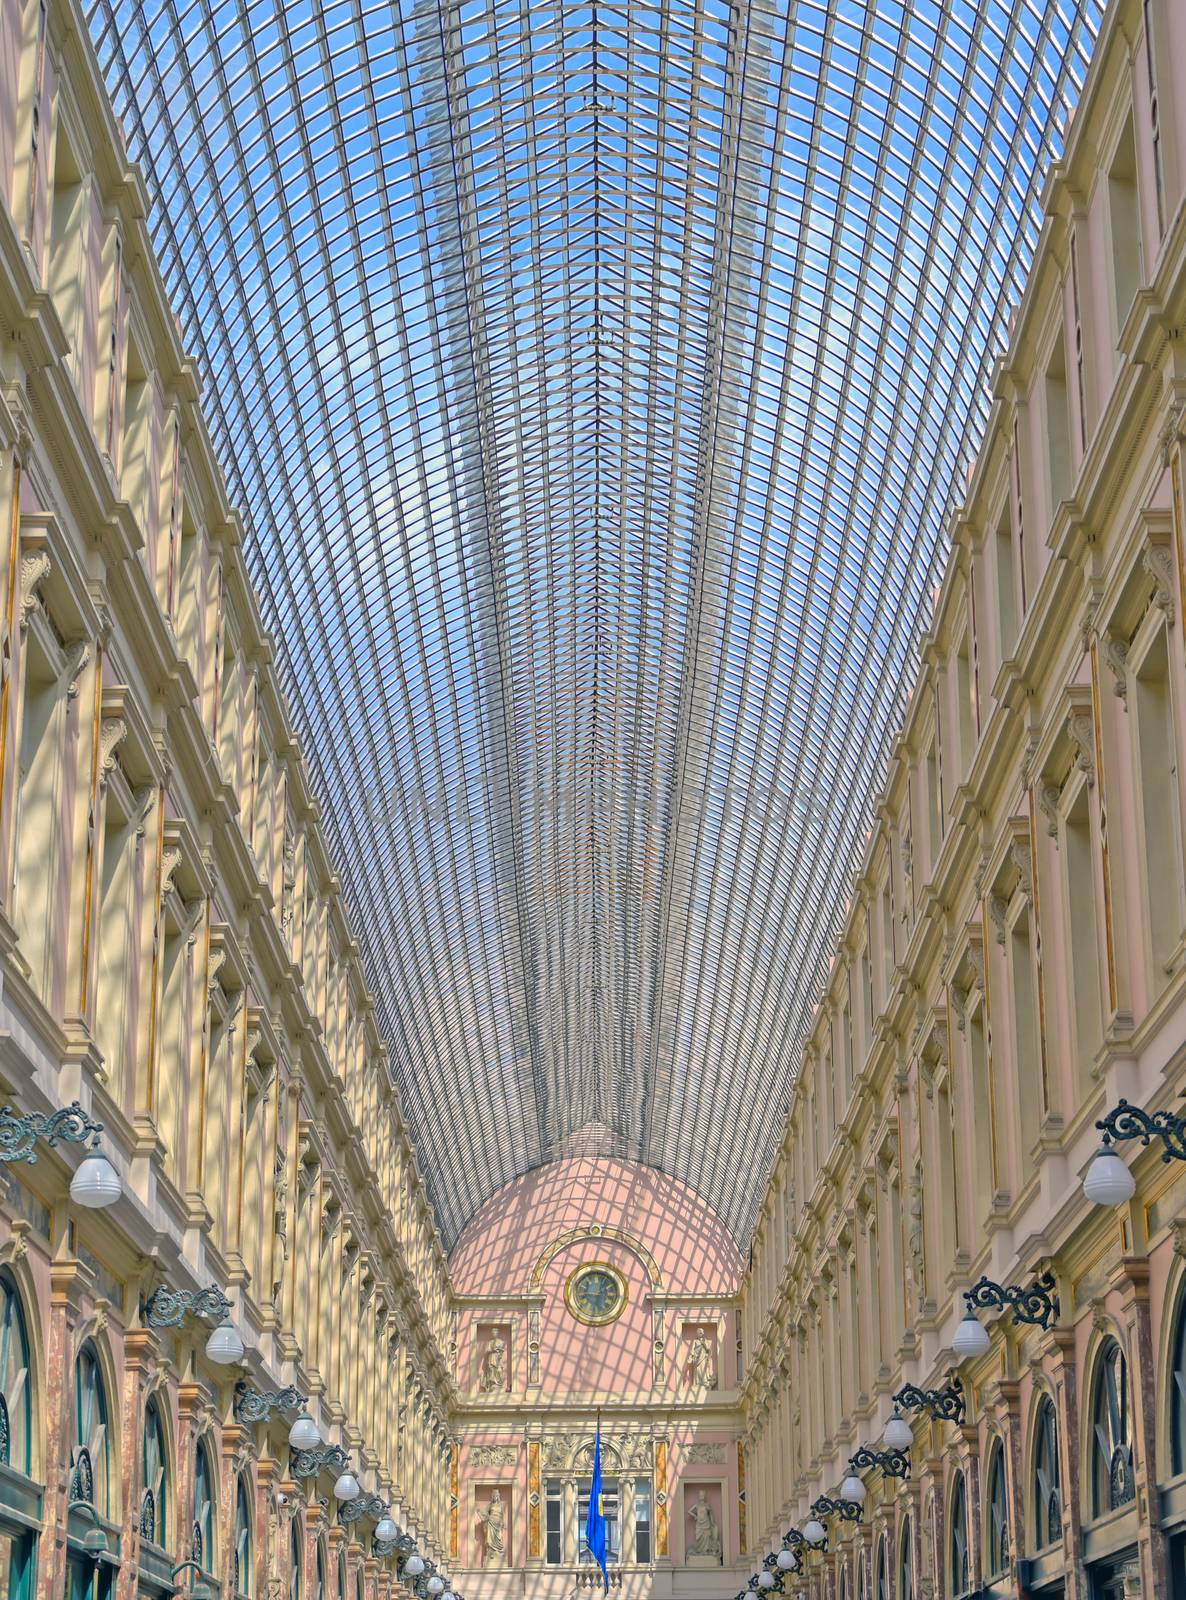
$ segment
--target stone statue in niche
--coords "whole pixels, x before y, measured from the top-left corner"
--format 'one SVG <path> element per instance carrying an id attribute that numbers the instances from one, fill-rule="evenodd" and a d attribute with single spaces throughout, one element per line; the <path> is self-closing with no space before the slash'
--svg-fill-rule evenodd
<path id="1" fill-rule="evenodd" d="M 503 1567 L 506 1563 L 505 1511 L 500 1491 L 496 1488 L 492 1492 L 491 1498 L 485 1511 L 479 1513 L 479 1519 L 484 1529 L 485 1537 L 484 1568 Z"/>
<path id="2" fill-rule="evenodd" d="M 716 1390 L 718 1382 L 715 1353 L 705 1330 L 702 1326 L 697 1330 L 690 1348 L 688 1368 L 688 1381 L 691 1388 Z"/>
<path id="3" fill-rule="evenodd" d="M 708 1501 L 706 1491 L 702 1488 L 698 1493 L 696 1500 L 687 1512 L 687 1517 L 693 1524 L 691 1540 L 687 1549 L 688 1564 L 701 1565 L 720 1565 L 722 1561 L 722 1547 L 721 1534 Z"/>
<path id="4" fill-rule="evenodd" d="M 507 1346 L 500 1333 L 496 1331 L 489 1341 L 483 1355 L 479 1379 L 479 1389 L 484 1393 L 504 1392 L 507 1386 L 506 1377 L 506 1368 Z"/>

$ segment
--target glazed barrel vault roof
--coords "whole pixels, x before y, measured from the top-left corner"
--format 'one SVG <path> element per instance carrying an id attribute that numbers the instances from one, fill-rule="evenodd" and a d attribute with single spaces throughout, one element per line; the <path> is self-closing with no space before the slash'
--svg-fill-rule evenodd
<path id="1" fill-rule="evenodd" d="M 1037 240 L 1039 186 L 1060 145 L 1100 21 L 1100 0 L 227 0 L 90 0 L 91 33 L 130 146 L 149 183 L 152 234 L 204 386 L 205 414 L 247 530 L 249 560 L 325 810 L 407 1109 L 448 1243 L 497 1187 L 559 1154 L 639 1159 L 687 1182 L 746 1241 L 935 583 L 946 510 L 959 498 L 988 406 L 985 377 Z"/>

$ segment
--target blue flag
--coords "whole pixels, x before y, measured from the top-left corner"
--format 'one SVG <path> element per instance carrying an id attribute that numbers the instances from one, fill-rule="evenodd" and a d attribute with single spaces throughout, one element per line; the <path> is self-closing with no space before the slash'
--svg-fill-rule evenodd
<path id="1" fill-rule="evenodd" d="M 609 1589 L 607 1562 L 607 1522 L 603 1510 L 600 1423 L 598 1419 L 591 1488 L 585 1533 L 586 1545 L 601 1569 L 607 1594 Z"/>

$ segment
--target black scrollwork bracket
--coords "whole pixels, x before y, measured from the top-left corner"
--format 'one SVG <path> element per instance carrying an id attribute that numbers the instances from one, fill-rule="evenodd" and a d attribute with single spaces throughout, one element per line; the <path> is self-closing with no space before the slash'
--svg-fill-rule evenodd
<path id="1" fill-rule="evenodd" d="M 850 1459 L 849 1464 L 854 1474 L 869 1468 L 879 1468 L 885 1477 L 906 1479 L 910 1478 L 910 1461 L 907 1453 L 898 1449 L 890 1449 L 883 1451 L 874 1451 L 863 1445 Z"/>
<path id="2" fill-rule="evenodd" d="M 839 1516 L 842 1521 L 857 1523 L 862 1522 L 863 1512 L 861 1504 L 832 1498 L 827 1496 L 821 1496 L 813 1503 L 811 1510 L 813 1517 L 820 1520 L 833 1514 Z"/>
<path id="3" fill-rule="evenodd" d="M 158 1328 L 179 1327 L 188 1315 L 194 1315 L 220 1324 L 228 1319 L 232 1301 L 215 1285 L 197 1291 L 175 1290 L 163 1285 L 156 1289 L 144 1305 L 143 1312 L 144 1320 L 149 1327 Z"/>
<path id="4" fill-rule="evenodd" d="M 1163 1142 L 1162 1160 L 1167 1163 L 1174 1159 L 1186 1161 L 1186 1119 L 1165 1111 L 1150 1114 L 1122 1098 L 1113 1110 L 1097 1122 L 1096 1126 L 1103 1134 L 1103 1142 L 1105 1146 L 1115 1142 L 1136 1139 L 1146 1146 L 1156 1137 Z"/>
<path id="5" fill-rule="evenodd" d="M 1058 1318 L 1060 1309 L 1053 1272 L 1047 1271 L 1034 1279 L 1032 1283 L 1024 1287 L 1003 1286 L 983 1276 L 964 1296 L 968 1310 L 989 1309 L 1011 1310 L 1015 1324 L 1030 1324 L 1046 1329 Z"/>
<path id="6" fill-rule="evenodd" d="M 927 1410 L 935 1420 L 950 1421 L 962 1426 L 966 1419 L 966 1402 L 962 1383 L 958 1376 L 953 1376 L 943 1389 L 925 1390 L 913 1384 L 907 1383 L 893 1397 L 893 1402 L 903 1410 Z"/>
<path id="7" fill-rule="evenodd" d="M 288 1411 L 301 1410 L 306 1403 L 306 1398 L 294 1387 L 290 1386 L 278 1391 L 260 1391 L 241 1380 L 235 1387 L 234 1410 L 236 1417 L 240 1422 L 253 1423 L 267 1421 L 275 1411 Z"/>
<path id="8" fill-rule="evenodd" d="M 323 1471 L 343 1472 L 349 1464 L 349 1458 L 347 1452 L 337 1445 L 315 1450 L 290 1450 L 290 1470 L 294 1478 L 313 1478 Z"/>
<path id="9" fill-rule="evenodd" d="M 339 1509 L 339 1521 L 343 1524 L 349 1524 L 370 1516 L 377 1520 L 386 1514 L 389 1506 L 378 1495 L 365 1494 L 342 1503 Z"/>
<path id="10" fill-rule="evenodd" d="M 90 1136 L 95 1149 L 99 1144 L 98 1136 L 103 1130 L 103 1124 L 91 1118 L 76 1099 L 70 1105 L 45 1115 L 34 1113 L 19 1117 L 8 1105 L 0 1109 L 0 1163 L 18 1162 L 35 1163 L 37 1159 L 36 1142 L 41 1139 L 51 1148 L 61 1141 L 83 1144 Z"/>

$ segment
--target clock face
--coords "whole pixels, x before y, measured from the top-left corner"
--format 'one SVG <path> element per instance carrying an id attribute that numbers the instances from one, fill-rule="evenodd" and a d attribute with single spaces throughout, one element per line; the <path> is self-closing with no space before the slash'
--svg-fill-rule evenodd
<path id="1" fill-rule="evenodd" d="M 565 1288 L 565 1300 L 571 1314 L 579 1321 L 592 1325 L 608 1324 L 622 1314 L 627 1300 L 627 1285 L 621 1275 L 606 1263 L 592 1262 L 577 1268 L 568 1278 Z"/>

